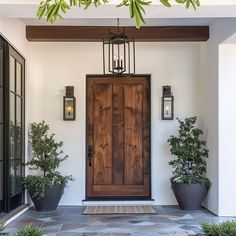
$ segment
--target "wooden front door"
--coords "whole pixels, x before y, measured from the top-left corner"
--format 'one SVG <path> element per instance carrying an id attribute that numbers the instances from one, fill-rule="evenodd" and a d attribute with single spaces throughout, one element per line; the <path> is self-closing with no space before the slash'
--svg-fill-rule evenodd
<path id="1" fill-rule="evenodd" d="M 121 77 L 93 76 L 87 76 L 87 153 L 86 170 L 86 195 L 87 199 L 127 199 L 133 198 L 146 199 L 150 198 L 150 132 L 150 76 Z"/>

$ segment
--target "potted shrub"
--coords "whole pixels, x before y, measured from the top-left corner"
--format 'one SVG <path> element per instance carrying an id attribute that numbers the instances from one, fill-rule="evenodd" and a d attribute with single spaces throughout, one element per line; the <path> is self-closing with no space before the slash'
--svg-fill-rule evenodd
<path id="1" fill-rule="evenodd" d="M 178 203 L 181 209 L 186 210 L 198 210 L 201 206 L 201 204 L 206 195 L 211 183 L 208 178 L 205 177 L 206 171 L 206 159 L 208 156 L 208 150 L 205 144 L 200 140 L 200 136 L 203 134 L 202 130 L 195 127 L 197 117 L 191 117 L 186 119 L 183 121 L 177 119 L 179 123 L 180 127 L 177 136 L 171 135 L 168 141 L 170 147 L 170 151 L 176 158 L 168 163 L 173 167 L 173 175 L 171 179 L 172 188 Z"/>
<path id="2" fill-rule="evenodd" d="M 62 176 L 58 170 L 60 164 L 69 156 L 60 156 L 64 153 L 61 149 L 63 142 L 56 142 L 54 138 L 55 134 L 49 134 L 49 126 L 44 121 L 39 123 L 32 123 L 31 128 L 29 135 L 29 142 L 32 146 L 32 159 L 26 163 L 30 170 L 34 170 L 38 173 L 35 175 L 29 175 L 25 178 L 23 182 L 23 186 L 27 189 L 33 202 L 35 206 L 38 211 L 51 211 L 56 209 L 58 205 L 66 185 L 69 180 L 72 180 L 72 176 Z"/>

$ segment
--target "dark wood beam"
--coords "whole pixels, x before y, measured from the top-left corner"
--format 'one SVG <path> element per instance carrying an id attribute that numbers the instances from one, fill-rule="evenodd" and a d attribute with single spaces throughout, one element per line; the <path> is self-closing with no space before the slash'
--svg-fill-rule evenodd
<path id="1" fill-rule="evenodd" d="M 117 27 L 93 26 L 26 26 L 26 37 L 29 41 L 62 42 L 98 42 L 103 40 L 101 39 L 108 37 L 108 33 L 110 28 L 114 33 L 117 29 Z M 158 26 L 150 27 L 146 26 L 139 28 L 139 30 L 134 27 L 125 27 L 126 34 L 130 37 L 134 37 L 136 42 L 194 42 L 207 41 L 209 38 L 209 26 Z"/>

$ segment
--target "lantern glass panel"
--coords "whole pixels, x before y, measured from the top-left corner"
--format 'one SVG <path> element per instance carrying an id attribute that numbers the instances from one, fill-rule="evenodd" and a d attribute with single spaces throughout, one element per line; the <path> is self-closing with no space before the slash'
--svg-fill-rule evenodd
<path id="1" fill-rule="evenodd" d="M 172 103 L 172 99 L 173 101 L 172 97 L 164 97 L 163 106 L 163 113 L 164 119 L 171 119 L 172 117 L 173 110 Z"/>
<path id="2" fill-rule="evenodd" d="M 75 118 L 75 102 L 74 98 L 65 98 L 64 116 L 64 119 L 67 120 L 74 120 Z"/>

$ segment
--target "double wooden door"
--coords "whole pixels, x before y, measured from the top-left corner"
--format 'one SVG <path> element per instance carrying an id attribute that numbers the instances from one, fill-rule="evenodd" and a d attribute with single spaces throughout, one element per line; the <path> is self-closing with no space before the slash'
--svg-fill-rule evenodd
<path id="1" fill-rule="evenodd" d="M 86 195 L 87 199 L 128 199 L 132 198 L 141 199 L 146 199 L 150 198 L 150 159 L 150 80 L 149 76 L 116 77 L 98 76 L 87 76 L 87 140 L 86 183 Z"/>

